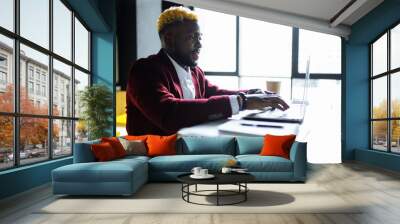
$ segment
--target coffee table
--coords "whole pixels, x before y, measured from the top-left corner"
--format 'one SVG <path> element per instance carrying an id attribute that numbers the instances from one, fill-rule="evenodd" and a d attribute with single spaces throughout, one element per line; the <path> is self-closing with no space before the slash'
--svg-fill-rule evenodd
<path id="1" fill-rule="evenodd" d="M 247 193 L 249 190 L 246 184 L 255 180 L 255 178 L 253 175 L 246 173 L 230 173 L 226 174 L 218 173 L 213 174 L 215 177 L 211 179 L 194 179 L 190 177 L 191 173 L 186 174 L 178 175 L 177 180 L 182 183 L 181 192 L 182 190 L 182 199 L 189 203 L 203 205 L 217 205 L 217 206 L 238 204 L 247 200 Z M 194 202 L 190 200 L 191 196 L 216 197 L 216 204 L 206 204 Z M 221 197 L 231 197 L 234 196 L 240 196 L 239 200 L 229 203 L 221 203 Z M 198 190 L 197 185 L 215 185 L 217 189 L 213 190 Z M 237 190 L 230 190 L 220 189 L 220 185 L 234 185 L 238 186 Z M 192 191 L 190 190 L 190 186 L 194 185 L 196 190 Z M 210 192 L 214 192 L 216 194 L 205 194 Z"/>

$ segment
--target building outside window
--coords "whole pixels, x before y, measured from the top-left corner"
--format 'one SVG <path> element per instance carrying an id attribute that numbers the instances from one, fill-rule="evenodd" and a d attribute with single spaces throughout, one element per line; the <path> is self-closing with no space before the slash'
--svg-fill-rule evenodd
<path id="1" fill-rule="evenodd" d="M 2 128 L 0 136 L 0 170 L 8 169 L 61 157 L 72 155 L 74 141 L 87 139 L 86 127 L 79 122 L 79 114 L 75 113 L 72 108 L 65 110 L 64 106 L 79 102 L 79 93 L 72 88 L 60 90 L 57 79 L 63 80 L 64 85 L 77 85 L 82 82 L 74 78 L 74 73 L 80 72 L 88 81 L 91 74 L 90 67 L 90 32 L 87 27 L 67 5 L 65 1 L 57 0 L 44 0 L 19 1 L 19 13 L 14 13 L 13 1 L 5 1 L 2 5 L 2 10 L 9 10 L 15 21 L 19 21 L 17 30 L 5 25 L 4 21 L 0 21 L 0 26 L 8 30 L 7 32 L 0 30 L 0 75 L 0 82 L 4 82 L 11 87 L 0 91 L 0 121 Z M 17 77 L 20 84 L 19 88 L 15 88 L 15 83 L 13 82 L 15 62 L 12 60 L 15 52 L 20 58 Z M 61 93 L 71 97 L 64 99 L 64 104 L 61 108 L 56 99 Z M 53 77 L 53 89 L 49 90 L 50 84 L 48 77 Z M 20 91 L 19 98 L 14 99 L 15 89 Z M 20 51 L 16 53 L 14 43 L 18 43 Z M 13 110 L 15 104 L 21 110 L 17 113 Z M 34 138 L 30 135 L 34 131 L 40 134 Z M 62 62 L 55 59 L 54 55 L 63 58 Z M 14 125 L 17 125 L 18 133 L 14 133 Z M 55 105 L 49 105 L 52 96 Z M 75 63 L 71 58 L 75 55 Z M 87 82 L 83 85 L 87 86 L 91 84 Z M 52 49 L 49 42 L 53 42 Z M 13 154 L 15 149 L 18 154 Z M 50 30 L 49 24 L 53 25 Z M 54 63 L 49 63 L 50 59 Z M 53 70 L 53 74 L 48 73 Z"/>

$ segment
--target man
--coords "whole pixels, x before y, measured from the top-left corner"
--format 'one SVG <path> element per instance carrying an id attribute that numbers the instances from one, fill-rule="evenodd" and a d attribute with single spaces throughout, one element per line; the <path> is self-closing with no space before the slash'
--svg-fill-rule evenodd
<path id="1" fill-rule="evenodd" d="M 288 106 L 280 97 L 273 95 L 265 98 L 265 94 L 248 95 L 235 91 L 223 90 L 212 84 L 205 78 L 204 73 L 197 65 L 201 44 L 201 35 L 197 21 L 197 16 L 191 11 L 182 7 L 171 7 L 163 12 L 158 19 L 158 31 L 161 42 L 162 48 L 156 55 L 152 55 L 147 58 L 136 61 L 132 68 L 128 79 L 127 92 L 127 131 L 129 135 L 138 135 L 149 134 L 166 135 L 175 133 L 182 128 L 217 119 L 227 118 L 243 109 L 261 109 L 269 106 L 283 110 L 287 110 Z"/>

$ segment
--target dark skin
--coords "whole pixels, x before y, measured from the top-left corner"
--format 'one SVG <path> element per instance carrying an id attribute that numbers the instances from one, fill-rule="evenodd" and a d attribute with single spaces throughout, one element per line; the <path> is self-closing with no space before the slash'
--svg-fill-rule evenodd
<path id="1" fill-rule="evenodd" d="M 186 20 L 183 22 L 168 26 L 160 35 L 161 43 L 164 50 L 180 65 L 187 70 L 188 68 L 197 66 L 197 61 L 199 57 L 199 53 L 202 46 L 201 43 L 201 35 L 199 26 L 198 26 L 197 22 Z M 269 107 L 285 110 L 289 108 L 286 102 L 277 95 L 273 94 L 258 94 L 254 95 L 250 94 L 247 97 L 247 105 L 245 109 L 253 110 L 254 109 L 264 109 L 265 107 Z M 242 98 L 238 97 L 239 104 L 242 104 Z"/>

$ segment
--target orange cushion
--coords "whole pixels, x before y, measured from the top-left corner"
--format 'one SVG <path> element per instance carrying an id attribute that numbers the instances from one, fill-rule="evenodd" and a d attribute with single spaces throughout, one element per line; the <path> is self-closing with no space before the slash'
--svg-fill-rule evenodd
<path id="1" fill-rule="evenodd" d="M 91 149 L 97 161 L 107 161 L 112 160 L 117 158 L 117 157 L 113 148 L 111 144 L 107 142 L 103 142 L 99 144 L 93 144 L 91 145 Z"/>
<path id="2" fill-rule="evenodd" d="M 168 155 L 175 155 L 176 153 L 176 144 L 177 134 L 173 134 L 175 135 L 166 136 L 150 135 L 149 134 L 147 138 L 148 156 L 155 157 L 153 156 Z"/>
<path id="3" fill-rule="evenodd" d="M 128 135 L 124 137 L 126 140 L 133 141 L 135 140 L 146 141 L 146 140 L 148 136 L 149 135 L 132 136 L 134 135 Z"/>
<path id="4" fill-rule="evenodd" d="M 106 142 L 110 143 L 110 144 L 114 150 L 117 157 L 118 158 L 125 157 L 126 155 L 126 151 L 123 147 L 123 145 L 122 145 L 117 137 L 103 137 L 101 140 L 101 142 Z"/>
<path id="5" fill-rule="evenodd" d="M 283 157 L 289 159 L 290 157 L 290 149 L 294 141 L 295 141 L 296 135 L 275 136 L 268 134 L 264 136 L 264 142 L 263 147 L 260 153 L 260 155 L 265 156 L 278 156 Z"/>

